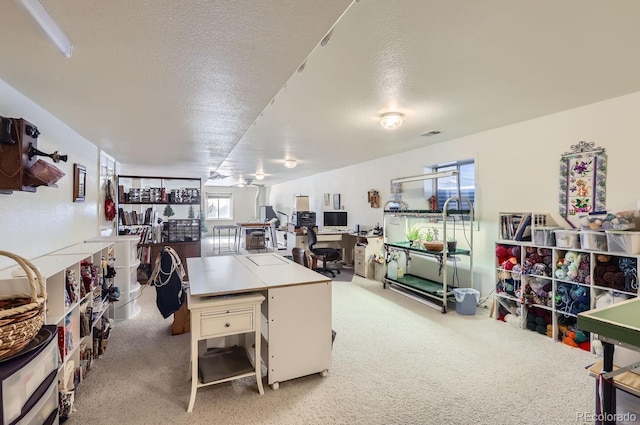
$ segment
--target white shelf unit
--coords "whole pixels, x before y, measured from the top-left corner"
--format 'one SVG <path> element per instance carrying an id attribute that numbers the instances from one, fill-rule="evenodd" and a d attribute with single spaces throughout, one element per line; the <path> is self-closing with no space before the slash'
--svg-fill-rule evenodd
<path id="1" fill-rule="evenodd" d="M 562 247 L 509 239 L 499 239 L 495 243 L 496 288 L 494 302 L 494 317 L 512 324 L 522 329 L 527 329 L 547 336 L 549 340 L 579 347 L 588 351 L 593 351 L 593 343 L 597 336 L 586 333 L 576 327 L 577 313 L 638 296 L 638 279 L 637 270 L 640 254 L 635 254 L 569 247 Z M 574 278 L 570 278 L 557 271 L 569 259 L 576 261 L 578 269 Z M 533 232 L 552 232 L 551 228 L 541 226 L 532 228 Z M 525 216 L 530 213 L 500 213 L 500 217 L 507 214 Z M 536 242 L 554 240 L 546 237 L 535 238 Z M 602 274 L 605 270 L 609 273 L 605 280 Z M 600 232 L 601 238 L 606 237 L 604 232 Z M 549 221 L 544 221 L 545 226 L 549 226 Z M 532 214 L 539 217 L 545 214 Z M 591 237 L 595 232 L 588 232 Z"/>
<path id="2" fill-rule="evenodd" d="M 117 321 L 130 319 L 134 317 L 139 313 L 141 308 L 137 301 L 141 290 L 141 286 L 137 280 L 137 269 L 140 264 L 138 256 L 138 250 L 139 236 L 136 235 L 132 236 L 124 236 L 102 237 L 86 241 L 89 243 L 109 242 L 114 244 L 114 250 L 116 274 L 114 278 L 114 285 L 120 289 L 121 294 L 118 301 L 111 303 L 111 317 Z"/>
<path id="3" fill-rule="evenodd" d="M 410 210 L 405 202 L 394 201 L 400 208 L 385 210 L 383 225 L 385 251 L 399 251 L 398 267 L 405 273 L 402 277 L 389 278 L 389 266 L 382 286 L 394 290 L 432 307 L 440 309 L 443 314 L 447 312 L 449 302 L 453 301 L 454 287 L 473 287 L 473 230 L 474 210 L 472 202 L 467 198 L 461 196 L 459 172 L 455 170 L 450 170 L 392 179 L 392 185 L 433 180 L 444 178 L 454 178 L 457 189 L 457 196 L 447 198 L 441 210 Z M 421 245 L 416 245 L 407 239 L 407 231 L 416 227 L 437 229 L 444 248 L 440 251 L 429 251 Z M 449 253 L 447 242 L 452 235 L 457 241 L 457 248 Z M 462 258 L 467 260 L 467 264 L 462 265 Z M 447 283 L 451 272 L 451 284 Z M 458 274 L 464 271 L 464 277 Z"/>
<path id="4" fill-rule="evenodd" d="M 453 302 L 454 288 L 458 287 L 473 288 L 473 261 L 472 257 L 473 235 L 473 212 L 471 208 L 464 211 L 445 210 L 444 212 L 434 212 L 418 210 L 406 210 L 402 211 L 388 210 L 384 211 L 384 244 L 386 251 L 399 251 L 398 267 L 404 270 L 404 277 L 390 278 L 388 272 L 383 281 L 383 285 L 435 308 L 439 308 L 442 313 L 446 313 L 449 301 Z M 443 247 L 441 251 L 430 251 L 421 246 L 417 246 L 408 241 L 406 235 L 409 230 L 416 226 L 423 228 L 436 228 L 442 237 Z M 452 235 L 455 229 L 457 240 L 457 249 L 449 253 L 446 242 L 447 234 Z M 463 197 L 463 202 L 471 203 Z M 447 209 L 449 200 L 444 204 Z"/>
<path id="5" fill-rule="evenodd" d="M 82 382 L 91 363 L 97 356 L 94 345 L 94 333 L 103 329 L 103 318 L 107 310 L 102 294 L 103 273 L 102 260 L 112 255 L 113 247 L 112 243 L 86 244 L 82 243 L 68 247 L 31 260 L 39 270 L 45 281 L 47 295 L 45 321 L 46 325 L 55 325 L 58 330 L 58 348 L 60 352 L 61 364 L 57 374 L 60 391 L 73 391 L 76 385 L 75 376 Z M 14 277 L 12 272 L 22 270 L 18 265 L 0 270 L 0 292 L 4 294 L 19 294 L 29 287 L 25 277 Z M 80 288 L 85 287 L 82 272 L 82 265 L 85 261 L 95 266 L 92 286 L 87 285 L 88 291 Z M 84 314 L 88 314 L 88 307 L 93 311 L 92 318 L 85 328 L 85 334 L 81 334 L 81 322 Z"/>

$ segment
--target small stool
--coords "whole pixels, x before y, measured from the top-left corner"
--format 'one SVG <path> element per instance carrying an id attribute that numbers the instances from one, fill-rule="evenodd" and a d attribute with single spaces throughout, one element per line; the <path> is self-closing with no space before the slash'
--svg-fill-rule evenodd
<path id="1" fill-rule="evenodd" d="M 263 231 L 254 231 L 250 233 L 250 243 L 249 250 L 254 249 L 258 249 L 266 248 L 265 232 Z"/>

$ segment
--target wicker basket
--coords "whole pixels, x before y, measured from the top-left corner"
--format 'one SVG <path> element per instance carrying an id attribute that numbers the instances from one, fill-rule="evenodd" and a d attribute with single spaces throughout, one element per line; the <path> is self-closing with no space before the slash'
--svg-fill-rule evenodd
<path id="1" fill-rule="evenodd" d="M 44 323 L 46 292 L 44 279 L 36 267 L 29 261 L 15 254 L 0 250 L 0 256 L 6 256 L 17 262 L 24 270 L 29 284 L 30 298 L 23 295 L 0 295 L 0 361 L 19 352 L 35 338 Z"/>

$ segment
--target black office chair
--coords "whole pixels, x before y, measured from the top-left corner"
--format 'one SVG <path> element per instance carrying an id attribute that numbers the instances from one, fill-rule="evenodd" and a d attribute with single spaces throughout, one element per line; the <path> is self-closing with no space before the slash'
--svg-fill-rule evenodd
<path id="1" fill-rule="evenodd" d="M 309 250 L 317 257 L 321 258 L 323 263 L 321 268 L 316 268 L 313 270 L 323 273 L 327 273 L 334 277 L 335 277 L 336 273 L 340 273 L 340 270 L 334 270 L 327 267 L 328 261 L 340 260 L 340 250 L 333 248 L 328 247 L 314 248 L 314 246 L 317 242 L 317 237 L 315 232 L 312 227 L 308 226 L 307 228 L 308 244 Z"/>

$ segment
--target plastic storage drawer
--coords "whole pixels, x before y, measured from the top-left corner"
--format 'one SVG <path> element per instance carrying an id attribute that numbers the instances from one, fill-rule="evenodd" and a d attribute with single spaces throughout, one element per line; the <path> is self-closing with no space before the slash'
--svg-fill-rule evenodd
<path id="1" fill-rule="evenodd" d="M 56 377 L 56 373 L 52 372 L 42 387 L 35 394 L 37 398 L 34 402 L 33 406 L 14 424 L 19 425 L 38 425 L 45 424 L 55 410 L 56 414 L 58 410 L 58 383 Z"/>
<path id="2" fill-rule="evenodd" d="M 5 425 L 12 423 L 20 416 L 25 405 L 44 381 L 53 371 L 57 371 L 59 364 L 59 351 L 57 341 L 57 329 L 55 325 L 45 325 L 32 343 L 41 338 L 43 333 L 47 335 L 47 340 L 42 345 L 31 351 L 4 362 L 0 365 L 0 377 L 2 381 L 1 387 L 0 424 Z"/>

